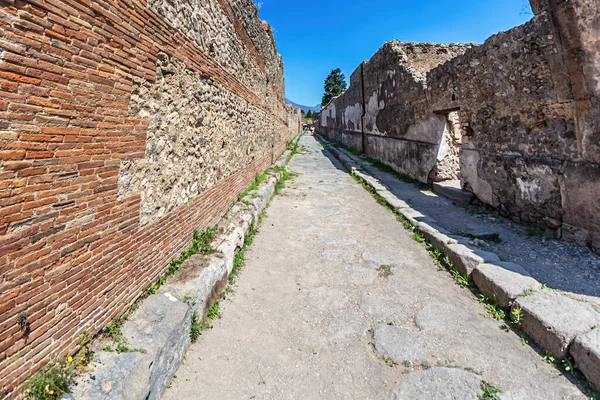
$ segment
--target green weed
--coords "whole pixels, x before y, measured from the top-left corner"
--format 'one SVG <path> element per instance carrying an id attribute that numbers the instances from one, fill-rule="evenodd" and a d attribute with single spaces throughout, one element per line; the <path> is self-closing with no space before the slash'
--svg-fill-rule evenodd
<path id="1" fill-rule="evenodd" d="M 466 288 L 470 288 L 473 287 L 473 283 L 469 278 L 464 276 L 456 269 L 452 269 L 451 271 L 452 277 L 457 284 L 461 286 Z"/>
<path id="2" fill-rule="evenodd" d="M 120 343 L 118 343 L 115 350 L 118 353 L 126 353 L 130 352 L 130 350 L 128 346 L 124 344 Z"/>
<path id="3" fill-rule="evenodd" d="M 483 392 L 483 395 L 478 397 L 479 400 L 496 400 L 498 399 L 497 395 L 502 392 L 501 391 L 501 390 L 488 382 L 482 381 L 480 387 Z"/>
<path id="4" fill-rule="evenodd" d="M 192 343 L 195 343 L 201 335 L 202 329 L 202 323 L 200 318 L 198 312 L 194 312 L 192 316 L 191 323 L 190 338 Z"/>
<path id="5" fill-rule="evenodd" d="M 377 269 L 379 272 L 379 276 L 383 278 L 387 278 L 392 275 L 393 275 L 392 268 L 391 266 L 387 265 L 382 265 Z"/>
<path id="6" fill-rule="evenodd" d="M 25 395 L 28 399 L 43 400 L 53 400 L 61 398 L 63 394 L 68 393 L 69 384 L 74 375 L 74 366 L 68 361 L 72 358 L 66 359 L 64 358 L 49 364 L 42 368 L 25 382 Z"/>
<path id="7" fill-rule="evenodd" d="M 221 318 L 220 307 L 219 301 L 215 301 L 208 310 L 207 317 L 210 320 L 220 319 Z"/>
<path id="8" fill-rule="evenodd" d="M 386 358 L 385 361 L 385 362 L 389 367 L 393 367 L 397 366 L 397 364 L 394 360 L 390 358 Z"/>
<path id="9" fill-rule="evenodd" d="M 226 300 L 228 296 L 229 295 L 234 293 L 234 289 L 230 286 L 227 286 L 223 292 L 221 293 L 220 297 L 222 300 Z"/>
<path id="10" fill-rule="evenodd" d="M 120 342 L 124 340 L 121 331 L 124 323 L 124 319 L 120 318 L 115 318 L 103 329 L 102 333 L 103 337 L 112 339 L 115 342 Z"/>
<path id="11" fill-rule="evenodd" d="M 517 307 L 516 307 L 512 309 L 511 314 L 511 321 L 514 325 L 519 326 L 522 324 L 523 318 L 523 312 L 521 308 Z"/>
<path id="12" fill-rule="evenodd" d="M 480 295 L 480 303 L 483 304 L 487 314 L 491 317 L 497 320 L 503 320 L 507 317 L 505 311 L 500 308 L 498 304 L 497 299 L 495 296 L 493 298 L 487 297 L 483 295 Z"/>
<path id="13" fill-rule="evenodd" d="M 414 232 L 413 237 L 413 239 L 419 243 L 423 244 L 426 241 L 424 236 L 420 233 L 418 232 Z"/>
<path id="14" fill-rule="evenodd" d="M 414 230 L 414 227 L 410 221 L 396 210 L 393 210 L 395 214 L 398 221 L 402 223 L 403 227 L 408 230 Z"/>
<path id="15" fill-rule="evenodd" d="M 235 283 L 240 272 L 244 264 L 246 259 L 245 256 L 245 252 L 243 249 L 239 251 L 234 255 L 234 259 L 232 271 L 229 276 L 228 279 L 230 284 Z"/>
<path id="16" fill-rule="evenodd" d="M 543 355 L 542 360 L 553 366 L 555 369 L 557 366 L 555 357 L 550 352 L 546 351 L 544 357 Z"/>

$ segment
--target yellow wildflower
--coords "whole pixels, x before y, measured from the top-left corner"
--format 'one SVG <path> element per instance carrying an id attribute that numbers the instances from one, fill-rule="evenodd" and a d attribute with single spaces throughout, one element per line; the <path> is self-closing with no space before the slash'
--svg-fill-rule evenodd
<path id="1" fill-rule="evenodd" d="M 49 392 L 50 395 L 53 395 L 54 393 L 53 389 L 52 391 L 51 389 Z"/>
<path id="2" fill-rule="evenodd" d="M 69 363 L 72 363 L 73 359 L 70 355 L 67 359 L 68 364 Z"/>

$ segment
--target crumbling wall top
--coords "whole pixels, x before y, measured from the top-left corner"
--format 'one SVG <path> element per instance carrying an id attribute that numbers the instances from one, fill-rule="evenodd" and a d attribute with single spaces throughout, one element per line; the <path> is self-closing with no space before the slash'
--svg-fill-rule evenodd
<path id="1" fill-rule="evenodd" d="M 474 45 L 472 44 L 447 44 L 425 43 L 419 43 L 411 42 L 409 43 L 399 42 L 400 47 L 404 52 L 413 68 L 424 75 L 432 69 L 443 63 L 463 54 Z"/>

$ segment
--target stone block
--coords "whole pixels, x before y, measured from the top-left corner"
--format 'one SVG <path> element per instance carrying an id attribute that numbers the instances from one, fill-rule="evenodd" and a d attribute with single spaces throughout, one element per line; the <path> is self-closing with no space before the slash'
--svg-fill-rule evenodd
<path id="1" fill-rule="evenodd" d="M 441 251 L 445 250 L 447 245 L 451 244 L 455 244 L 458 242 L 449 236 L 450 232 L 440 227 L 423 222 L 419 222 L 415 227 L 416 231 L 424 236 L 427 241 L 432 244 L 434 248 Z"/>
<path id="2" fill-rule="evenodd" d="M 596 312 L 590 304 L 574 300 L 551 290 L 542 290 L 530 296 L 516 298 L 512 308 L 519 307 L 523 312 L 522 330 L 533 339 L 540 348 L 551 353 L 558 358 L 563 358 L 567 356 L 569 347 L 577 336 L 588 332 L 600 324 L 600 313 Z"/>
<path id="3" fill-rule="evenodd" d="M 461 244 L 449 244 L 446 248 L 445 252 L 457 270 L 465 276 L 471 276 L 472 271 L 480 264 L 489 263 L 499 263 L 500 261 L 496 254 L 477 249 L 473 249 Z"/>
<path id="4" fill-rule="evenodd" d="M 406 400 L 410 399 L 429 400 L 447 399 L 460 400 L 469 400 L 482 398 L 483 392 L 481 389 L 481 379 L 476 375 L 458 368 L 435 367 L 427 370 L 414 372 L 408 375 L 404 381 L 398 389 L 394 391 L 393 399 L 398 400 Z"/>
<path id="5" fill-rule="evenodd" d="M 77 378 L 77 384 L 73 388 L 71 397 L 77 399 L 117 399 L 121 400 L 160 399 L 180 365 L 190 344 L 190 334 L 192 310 L 185 304 L 178 301 L 175 297 L 163 293 L 149 297 L 125 324 L 122 332 L 130 352 L 121 353 L 103 352 L 98 353 L 97 358 L 92 364 L 93 374 Z"/>
<path id="6" fill-rule="evenodd" d="M 471 276 L 475 284 L 484 295 L 496 299 L 501 308 L 509 308 L 514 300 L 520 296 L 526 291 L 536 291 L 540 289 L 540 283 L 531 277 L 531 276 L 524 268 L 517 264 L 505 262 L 501 262 L 497 264 L 479 264 L 473 271 Z"/>
<path id="7" fill-rule="evenodd" d="M 597 327 L 589 332 L 581 335 L 576 338 L 571 347 L 570 352 L 580 370 L 591 383 L 595 386 L 597 390 L 600 390 L 600 327 Z"/>
<path id="8" fill-rule="evenodd" d="M 426 223 L 431 225 L 437 221 L 429 217 L 414 209 L 410 208 L 406 208 L 397 210 L 403 215 L 404 219 L 405 218 L 415 226 L 416 226 L 420 223 Z"/>
<path id="9" fill-rule="evenodd" d="M 61 400 L 91 400 L 102 399 L 106 400 L 143 399 L 146 393 L 147 389 L 144 385 L 140 385 L 139 377 L 143 376 L 147 379 L 147 366 L 144 360 L 144 354 L 138 352 L 128 353 L 99 352 L 95 355 L 95 359 L 89 366 L 94 370 L 93 375 L 86 375 L 76 379 L 77 385 L 71 386 L 71 393 L 63 396 Z M 146 382 L 145 378 L 142 382 Z"/>
<path id="10" fill-rule="evenodd" d="M 475 199 L 475 195 L 471 192 L 466 191 L 461 188 L 460 181 L 456 180 L 450 180 L 452 181 L 437 182 L 433 183 L 433 191 L 439 195 L 443 196 L 449 199 L 458 204 L 464 205 L 468 205 Z"/>
<path id="11" fill-rule="evenodd" d="M 190 337 L 192 309 L 172 296 L 159 294 L 146 299 L 142 305 L 125 324 L 123 328 L 123 335 L 130 349 L 139 349 L 144 351 L 143 363 L 147 370 L 131 379 L 140 386 L 140 391 L 145 387 L 145 395 L 138 398 L 149 399 L 159 399 L 167 388 L 172 378 L 177 371 L 191 343 Z"/>
<path id="12" fill-rule="evenodd" d="M 405 201 L 401 200 L 398 198 L 392 193 L 387 190 L 385 190 L 378 193 L 382 198 L 384 198 L 389 205 L 396 210 L 410 208 L 410 207 Z"/>
<path id="13" fill-rule="evenodd" d="M 204 256 L 200 255 L 191 257 L 182 265 L 177 273 L 170 282 L 160 288 L 159 293 L 169 296 L 173 296 L 180 301 L 190 304 L 193 310 L 203 314 L 206 307 L 210 305 L 211 298 L 219 294 L 224 288 L 225 283 L 233 261 L 229 262 L 223 255 L 217 253 L 209 256 Z"/>

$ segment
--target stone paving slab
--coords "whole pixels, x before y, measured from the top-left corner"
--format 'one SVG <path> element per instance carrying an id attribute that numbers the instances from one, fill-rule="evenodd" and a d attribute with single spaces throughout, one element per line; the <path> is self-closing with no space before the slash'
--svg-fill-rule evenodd
<path id="1" fill-rule="evenodd" d="M 431 343 L 427 341 L 425 337 L 417 332 L 394 326 L 388 325 L 383 325 L 376 328 L 374 332 L 373 343 L 376 352 L 386 359 L 390 359 L 399 364 L 407 362 L 415 363 L 428 361 L 434 350 Z"/>
<path id="2" fill-rule="evenodd" d="M 482 380 L 475 374 L 456 368 L 433 368 L 425 371 L 421 371 L 410 374 L 400 388 L 394 392 L 394 400 L 407 400 L 411 399 L 426 400 L 438 400 L 442 399 L 455 400 L 472 400 L 480 398 L 484 395 L 481 386 Z"/>
<path id="3" fill-rule="evenodd" d="M 543 286 L 537 281 L 527 276 L 529 272 L 519 264 L 501 262 L 496 254 L 468 245 L 470 241 L 463 237 L 452 235 L 459 243 L 446 240 L 446 235 L 438 230 L 437 221 L 410 207 L 397 210 L 414 225 L 416 231 L 422 233 L 434 246 L 445 254 L 462 275 L 472 277 L 475 270 L 475 283 L 482 293 L 497 297 L 501 307 L 507 308 L 514 303 L 513 307 L 521 308 L 521 304 L 525 304 L 523 329 L 543 350 L 548 351 L 560 359 L 568 356 L 568 348 L 576 337 L 586 333 L 595 327 L 600 308 L 587 302 L 596 303 L 589 297 L 556 291 L 551 295 L 542 294 L 530 300 L 530 291 Z M 379 194 L 375 187 L 383 186 L 387 197 L 390 198 L 390 190 L 377 179 L 362 172 L 356 175 Z M 354 157 L 345 151 L 329 147 L 333 154 L 345 165 L 358 162 Z M 491 236 L 490 232 L 479 230 L 474 236 Z M 361 166 L 363 170 L 374 171 L 362 161 Z M 512 275 L 519 270 L 523 276 L 516 279 Z M 586 376 L 595 377 L 588 369 Z M 600 369 L 600 362 L 594 369 Z M 578 314 L 573 319 L 568 316 Z M 325 139 L 320 138 L 323 142 L 328 143 Z M 392 178 L 387 177 L 388 184 Z M 593 356 L 589 362 L 594 362 Z M 447 211 L 454 212 L 455 208 Z"/>
<path id="4" fill-rule="evenodd" d="M 533 348 L 523 345 L 518 336 L 502 329 L 504 323 L 487 318 L 483 307 L 471 292 L 456 285 L 448 274 L 438 269 L 422 244 L 418 243 L 387 208 L 381 206 L 345 172 L 344 167 L 311 136 L 301 140 L 303 151 L 291 161 L 289 168 L 298 175 L 279 194 L 268 209 L 260 231 L 246 255 L 247 261 L 231 299 L 220 304 L 222 318 L 192 347 L 165 397 L 169 399 L 193 398 L 198 399 L 373 399 L 392 398 L 401 390 L 417 390 L 416 398 L 422 398 L 418 388 L 440 388 L 435 398 L 446 398 L 466 386 L 466 378 L 453 375 L 475 374 L 469 399 L 477 398 L 482 380 L 501 388 L 504 399 L 584 399 L 583 393 L 564 376 L 547 364 Z M 384 360 L 391 354 L 400 362 L 392 366 Z M 412 354 L 426 362 L 405 362 Z M 432 370 L 430 378 L 416 379 Z M 448 368 L 454 372 L 440 371 L 436 368 Z"/>

